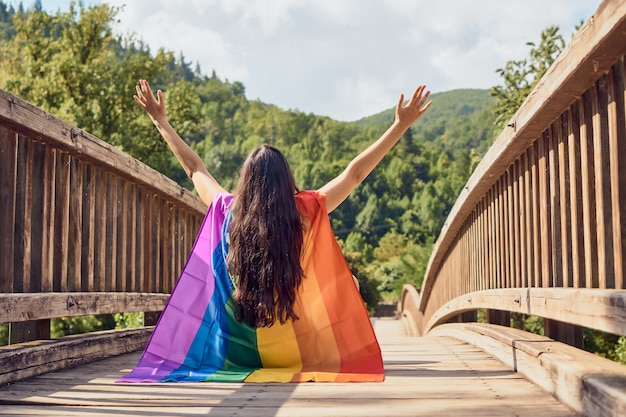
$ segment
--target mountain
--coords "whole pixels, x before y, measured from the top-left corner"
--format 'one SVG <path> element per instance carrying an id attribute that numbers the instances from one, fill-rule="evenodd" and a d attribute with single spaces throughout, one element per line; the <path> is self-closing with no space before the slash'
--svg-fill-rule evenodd
<path id="1" fill-rule="evenodd" d="M 458 116 L 467 115 L 484 110 L 494 104 L 495 98 L 489 95 L 489 90 L 479 89 L 458 89 L 432 94 L 429 96 L 433 103 L 432 107 L 424 114 L 419 123 L 427 123 L 431 120 L 435 120 L 445 118 L 454 118 Z M 384 125 L 388 125 L 393 122 L 395 114 L 395 108 L 392 108 L 373 115 L 362 118 L 356 122 L 359 126 L 370 127 Z"/>

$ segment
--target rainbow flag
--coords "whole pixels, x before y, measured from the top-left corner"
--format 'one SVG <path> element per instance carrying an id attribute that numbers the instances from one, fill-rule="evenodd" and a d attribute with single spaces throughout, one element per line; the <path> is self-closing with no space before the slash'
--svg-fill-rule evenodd
<path id="1" fill-rule="evenodd" d="M 255 328 L 236 321 L 234 315 L 233 284 L 226 271 L 225 260 L 228 249 L 224 232 L 229 224 L 232 195 L 224 193 L 217 195 L 209 209 L 186 265 L 136 368 L 117 382 L 197 382 L 201 381 L 232 382 L 302 382 L 307 381 L 334 382 L 363 381 L 376 382 L 385 379 L 380 349 L 365 307 L 332 231 L 325 206 L 325 196 L 309 191 L 296 194 L 297 207 L 311 224 L 304 237 L 302 262 L 305 275 L 295 311 L 299 319 L 267 328 Z"/>

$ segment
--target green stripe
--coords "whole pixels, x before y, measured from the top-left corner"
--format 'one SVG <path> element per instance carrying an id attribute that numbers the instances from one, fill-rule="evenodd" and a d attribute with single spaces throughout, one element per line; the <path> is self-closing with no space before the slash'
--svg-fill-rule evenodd
<path id="1" fill-rule="evenodd" d="M 231 297 L 226 304 L 225 309 L 227 314 L 228 328 L 229 332 L 226 357 L 222 370 L 217 372 L 214 377 L 207 378 L 207 381 L 217 379 L 231 382 L 242 381 L 250 374 L 263 366 L 261 360 L 258 350 L 256 328 L 237 321 L 234 315 L 234 299 Z"/>

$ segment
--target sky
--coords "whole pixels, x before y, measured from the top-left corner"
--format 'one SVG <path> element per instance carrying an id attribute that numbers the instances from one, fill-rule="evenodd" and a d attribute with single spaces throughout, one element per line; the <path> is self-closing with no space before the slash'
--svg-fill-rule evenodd
<path id="1" fill-rule="evenodd" d="M 576 25 L 592 16 L 601 0 L 175 0 L 108 0 L 109 4 L 123 7 L 117 16 L 120 21 L 114 27 L 118 34 L 132 35 L 148 44 L 153 52 L 162 47 L 184 57 L 194 68 L 197 62 L 203 73 L 210 75 L 214 70 L 221 79 L 243 82 L 248 99 L 255 99 L 287 109 L 331 117 L 336 120 L 353 121 L 396 106 L 400 92 L 409 96 L 418 84 L 425 84 L 432 93 L 465 88 L 487 89 L 502 82 L 496 70 L 505 66 L 507 61 L 527 58 L 530 48 L 526 42 L 539 42 L 541 31 L 550 26 L 557 25 L 566 40 L 574 33 Z M 70 0 L 42 0 L 43 8 L 50 12 L 67 11 Z M 84 0 L 85 5 L 101 3 L 97 0 Z"/>

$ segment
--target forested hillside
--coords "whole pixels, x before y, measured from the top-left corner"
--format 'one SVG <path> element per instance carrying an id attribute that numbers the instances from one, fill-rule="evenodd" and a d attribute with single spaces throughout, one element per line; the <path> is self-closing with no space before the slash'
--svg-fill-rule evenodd
<path id="1" fill-rule="evenodd" d="M 27 11 L 14 9 L 0 1 L 0 38 L 5 40 L 0 48 L 0 87 L 13 93 L 116 146 L 188 187 L 190 183 L 146 115 L 135 104 L 132 97 L 137 80 L 144 77 L 165 92 L 171 123 L 201 156 L 212 173 L 228 189 L 233 189 L 238 167 L 250 150 L 263 143 L 273 144 L 285 152 L 301 189 L 316 189 L 340 172 L 357 153 L 380 136 L 393 120 L 395 103 L 388 103 L 391 109 L 350 124 L 294 110 L 284 110 L 258 100 L 248 100 L 243 83 L 225 79 L 190 64 L 179 53 L 164 50 L 152 51 L 137 38 L 122 37 L 112 32 L 112 25 L 119 10 L 105 4 L 87 7 L 74 3 L 68 12 L 45 13 L 38 3 Z M 371 305 L 381 297 L 396 298 L 402 284 L 409 282 L 419 286 L 429 257 L 431 247 L 459 191 L 495 136 L 493 101 L 487 90 L 458 90 L 432 95 L 433 106 L 388 155 L 382 163 L 331 217 L 334 229 L 355 273 L 361 279 L 364 298 Z"/>

